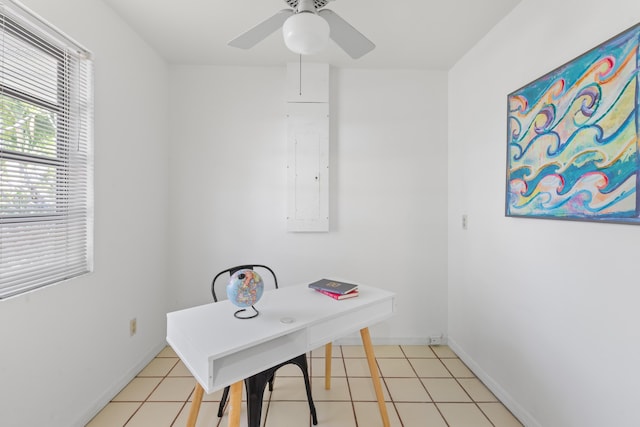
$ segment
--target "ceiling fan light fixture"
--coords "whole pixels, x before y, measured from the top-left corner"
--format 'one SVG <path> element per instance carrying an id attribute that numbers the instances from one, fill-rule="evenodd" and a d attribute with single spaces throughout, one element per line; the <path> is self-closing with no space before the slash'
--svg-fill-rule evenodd
<path id="1" fill-rule="evenodd" d="M 304 55 L 315 54 L 325 49 L 328 43 L 330 31 L 329 25 L 325 19 L 312 12 L 300 12 L 289 17 L 283 24 L 283 35 L 286 46 L 295 53 Z"/>

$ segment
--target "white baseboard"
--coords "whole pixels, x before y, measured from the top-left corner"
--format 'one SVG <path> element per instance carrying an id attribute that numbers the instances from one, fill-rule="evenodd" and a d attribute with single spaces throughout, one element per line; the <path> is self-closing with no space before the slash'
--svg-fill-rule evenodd
<path id="1" fill-rule="evenodd" d="M 542 425 L 527 411 L 505 390 L 484 371 L 452 338 L 448 338 L 448 345 L 469 368 L 499 400 L 503 403 L 524 426 L 529 427 L 542 427 Z"/>
<path id="2" fill-rule="evenodd" d="M 398 338 L 396 337 L 392 338 L 372 337 L 371 339 L 373 345 L 427 345 L 429 341 L 429 337 L 414 337 Z M 338 339 L 333 343 L 337 345 L 362 345 L 362 340 L 359 334 L 354 334 Z"/>
<path id="3" fill-rule="evenodd" d="M 153 348 L 133 367 L 121 377 L 96 400 L 93 404 L 88 407 L 73 426 L 83 427 L 103 409 L 132 379 L 158 355 L 167 344 L 164 341 Z"/>

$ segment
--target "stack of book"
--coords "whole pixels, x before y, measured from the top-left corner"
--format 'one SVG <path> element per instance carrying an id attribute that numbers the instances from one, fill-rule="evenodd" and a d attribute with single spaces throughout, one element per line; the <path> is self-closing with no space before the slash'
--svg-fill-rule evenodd
<path id="1" fill-rule="evenodd" d="M 307 285 L 311 288 L 329 297 L 339 300 L 356 297 L 359 295 L 358 289 L 358 285 L 326 279 L 322 279 Z"/>

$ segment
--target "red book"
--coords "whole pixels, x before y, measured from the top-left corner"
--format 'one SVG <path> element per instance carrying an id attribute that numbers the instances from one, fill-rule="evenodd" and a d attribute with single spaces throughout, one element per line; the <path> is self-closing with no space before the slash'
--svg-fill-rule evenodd
<path id="1" fill-rule="evenodd" d="M 316 289 L 316 291 L 321 293 L 334 299 L 339 300 L 355 297 L 359 296 L 359 292 L 356 290 L 351 292 L 347 294 L 339 294 L 331 292 L 321 289 Z"/>

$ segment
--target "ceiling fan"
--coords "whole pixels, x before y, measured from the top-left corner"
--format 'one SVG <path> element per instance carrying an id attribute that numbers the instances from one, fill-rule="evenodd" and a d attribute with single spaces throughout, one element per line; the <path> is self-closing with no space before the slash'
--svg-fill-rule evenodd
<path id="1" fill-rule="evenodd" d="M 229 42 L 230 46 L 246 49 L 251 48 L 277 30 L 282 26 L 285 43 L 289 49 L 296 53 L 303 54 L 315 54 L 325 48 L 329 37 L 350 56 L 356 60 L 375 48 L 374 44 L 346 21 L 330 9 L 324 8 L 330 0 L 284 0 L 291 9 L 284 9 Z"/>

